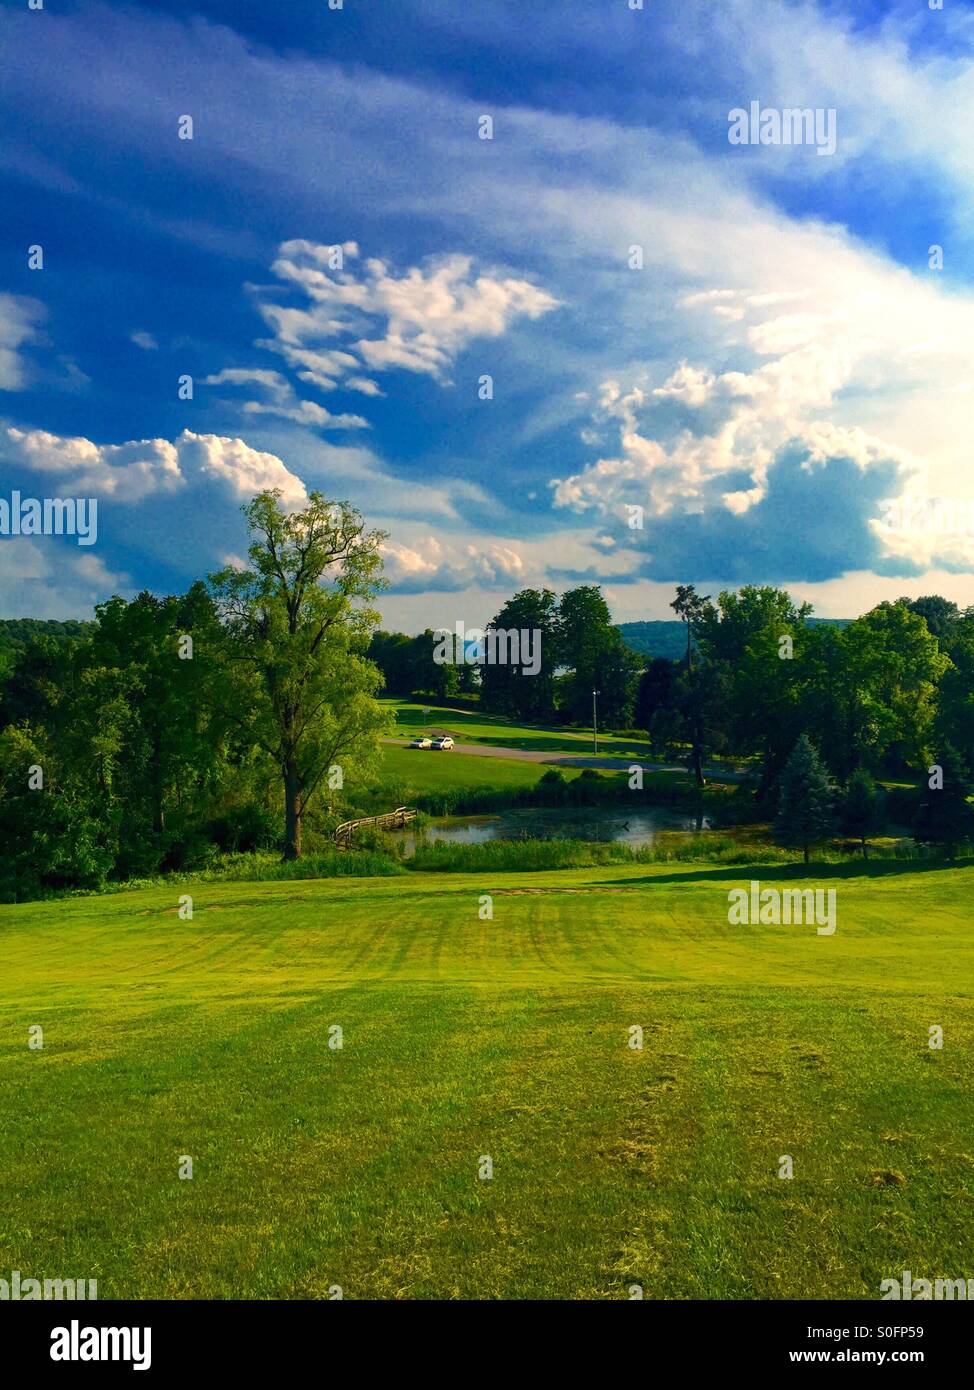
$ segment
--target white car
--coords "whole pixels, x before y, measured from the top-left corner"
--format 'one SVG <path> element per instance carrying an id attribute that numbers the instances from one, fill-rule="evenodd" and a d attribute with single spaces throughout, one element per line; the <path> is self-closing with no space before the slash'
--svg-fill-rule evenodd
<path id="1" fill-rule="evenodd" d="M 439 750 L 452 750 L 454 747 L 454 739 L 449 736 L 439 736 L 432 741 L 432 748 Z"/>
<path id="2" fill-rule="evenodd" d="M 433 742 L 427 735 L 419 735 L 407 745 L 411 748 L 427 749 L 433 747 Z"/>

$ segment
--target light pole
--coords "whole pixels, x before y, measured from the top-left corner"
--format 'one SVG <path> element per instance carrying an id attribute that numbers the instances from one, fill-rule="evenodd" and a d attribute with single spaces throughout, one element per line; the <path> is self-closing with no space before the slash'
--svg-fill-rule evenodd
<path id="1" fill-rule="evenodd" d="M 593 689 L 592 693 L 593 707 L 593 736 L 594 754 L 598 754 L 597 725 L 597 697 L 600 691 Z"/>

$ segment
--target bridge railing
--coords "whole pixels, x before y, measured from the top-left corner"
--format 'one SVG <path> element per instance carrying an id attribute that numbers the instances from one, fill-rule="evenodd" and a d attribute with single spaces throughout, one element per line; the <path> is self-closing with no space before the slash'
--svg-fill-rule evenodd
<path id="1" fill-rule="evenodd" d="M 419 814 L 415 808 L 401 806 L 390 812 L 379 815 L 355 819 L 340 824 L 333 833 L 333 842 L 337 847 L 346 849 L 350 848 L 354 831 L 363 826 L 371 826 L 381 829 L 400 829 Z"/>

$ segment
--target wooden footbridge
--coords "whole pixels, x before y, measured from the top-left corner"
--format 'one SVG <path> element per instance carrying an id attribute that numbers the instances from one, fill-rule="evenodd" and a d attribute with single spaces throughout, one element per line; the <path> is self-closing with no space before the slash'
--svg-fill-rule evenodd
<path id="1" fill-rule="evenodd" d="M 337 848 L 350 849 L 354 833 L 358 828 L 369 826 L 383 830 L 400 829 L 417 816 L 419 812 L 414 808 L 402 806 L 389 813 L 352 820 L 339 825 L 333 833 L 333 841 Z"/>

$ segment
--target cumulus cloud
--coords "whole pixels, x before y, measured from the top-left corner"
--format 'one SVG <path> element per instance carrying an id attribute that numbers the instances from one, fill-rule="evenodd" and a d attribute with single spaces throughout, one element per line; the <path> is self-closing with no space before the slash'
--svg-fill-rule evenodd
<path id="1" fill-rule="evenodd" d="M 628 503 L 642 506 L 650 517 L 701 512 L 718 506 L 737 517 L 766 498 L 768 475 L 786 446 L 804 448 L 807 467 L 825 467 L 832 458 L 852 459 L 863 471 L 875 463 L 894 464 L 909 473 L 921 466 L 906 454 L 856 429 L 844 429 L 814 413 L 828 408 L 845 378 L 842 360 L 814 343 L 805 345 L 750 372 L 735 371 L 716 373 L 684 363 L 664 383 L 648 392 L 636 387 L 626 392 L 614 380 L 602 383 L 600 409 L 602 417 L 617 423 L 619 450 L 615 455 L 601 458 L 574 475 L 552 482 L 555 507 L 623 516 Z"/>
<path id="2" fill-rule="evenodd" d="M 144 584 L 146 572 L 153 574 L 152 588 L 177 591 L 221 565 L 224 555 L 239 554 L 247 539 L 241 508 L 263 489 L 279 489 L 285 506 L 298 508 L 308 500 L 304 484 L 275 453 L 254 448 L 242 439 L 185 430 L 171 441 L 159 439 L 104 446 L 82 437 L 70 438 L 8 426 L 0 429 L 0 472 L 26 496 L 83 496 L 98 500 L 97 547 L 80 558 L 60 537 L 49 536 L 33 540 L 38 584 L 28 592 L 19 583 L 8 587 L 0 575 L 8 606 L 20 607 L 21 615 L 62 616 L 90 614 L 92 605 L 129 584 L 125 571 L 136 569 L 136 584 Z M 32 559 L 23 537 L 0 544 L 0 552 L 17 564 Z M 46 593 L 48 583 L 63 590 L 60 596 Z"/>
<path id="3" fill-rule="evenodd" d="M 379 518 L 391 536 L 383 546 L 385 573 L 393 593 L 406 594 L 426 592 L 453 593 L 477 588 L 503 594 L 522 587 L 561 587 L 574 582 L 598 582 L 607 577 L 629 580 L 639 557 L 627 546 L 608 546 L 606 537 L 590 537 L 569 529 L 544 538 L 498 536 L 489 541 L 460 527 L 433 533 L 415 521 Z"/>
<path id="4" fill-rule="evenodd" d="M 800 291 L 775 290 L 764 258 L 752 258 L 738 287 L 700 290 L 681 297 L 678 306 L 693 317 L 732 307 L 739 312 L 716 335 L 704 333 L 701 349 L 724 364 L 722 369 L 685 360 L 654 386 L 650 370 L 635 371 L 628 386 L 615 379 L 604 381 L 594 418 L 581 433 L 585 443 L 603 445 L 602 453 L 581 469 L 551 482 L 554 507 L 625 522 L 635 504 L 657 523 L 645 540 L 645 561 L 652 572 L 669 548 L 659 526 L 695 516 L 721 515 L 730 536 L 739 519 L 756 509 L 773 531 L 781 518 L 771 513 L 781 497 L 771 486 L 774 470 L 787 464 L 820 476 L 816 486 L 824 499 L 835 486 L 830 469 L 852 467 L 873 480 L 845 498 L 861 523 L 852 529 L 864 546 L 857 560 L 909 568 L 937 560 L 947 565 L 969 563 L 971 550 L 961 534 L 932 548 L 929 536 L 875 525 L 883 493 L 876 485 L 881 477 L 894 495 L 954 474 L 959 495 L 972 495 L 939 447 L 940 423 L 946 413 L 966 435 L 974 351 L 968 346 L 974 326 L 974 302 L 895 270 L 830 233 L 812 236 L 786 229 L 780 239 L 778 264 L 794 259 L 791 273 L 806 282 Z M 819 560 L 802 554 L 807 539 L 801 530 L 791 544 L 795 574 Z M 701 527 L 682 527 L 688 546 L 674 553 L 690 561 L 689 538 L 699 545 Z"/>
<path id="5" fill-rule="evenodd" d="M 0 431 L 0 454 L 10 466 L 15 466 L 62 494 L 85 495 L 131 504 L 182 494 L 183 490 L 204 484 L 218 487 L 231 498 L 245 499 L 266 488 L 279 488 L 286 503 L 297 505 L 306 497 L 304 485 L 275 455 L 255 450 L 240 439 L 183 431 L 174 442 L 161 439 L 128 442 L 120 445 L 101 445 L 83 437 L 62 437 L 46 431 L 8 426 Z"/>
<path id="6" fill-rule="evenodd" d="M 304 240 L 284 241 L 272 268 L 279 279 L 302 295 L 305 303 L 295 307 L 258 296 L 258 309 L 275 336 L 267 345 L 280 352 L 302 380 L 332 390 L 341 379 L 347 387 L 375 395 L 380 390 L 368 373 L 397 369 L 428 375 L 445 384 L 457 355 L 474 339 L 500 337 L 520 318 L 536 319 L 557 307 L 557 299 L 528 280 L 475 269 L 472 256 L 456 254 L 433 258 L 400 274 L 387 261 L 368 257 L 358 267 L 359 247 L 352 241 L 342 245 L 339 269 L 335 247 Z"/>
<path id="7" fill-rule="evenodd" d="M 50 479 L 49 485 L 74 494 L 116 498 L 121 501 L 139 500 L 154 494 L 172 494 L 184 483 L 176 445 L 162 439 L 134 441 L 119 445 L 99 445 L 84 437 L 63 437 L 43 430 L 8 427 L 0 435 L 0 446 L 7 461 Z"/>
<path id="8" fill-rule="evenodd" d="M 382 546 L 386 577 L 394 590 L 405 593 L 434 589 L 446 591 L 465 589 L 475 584 L 489 588 L 504 585 L 520 586 L 525 572 L 524 562 L 517 551 L 503 544 L 451 544 L 429 534 L 417 545 L 397 544 L 389 540 Z"/>
<path id="9" fill-rule="evenodd" d="M 917 487 L 911 487 L 897 497 L 882 499 L 880 518 L 870 520 L 870 530 L 880 545 L 886 568 L 896 571 L 911 566 L 917 573 L 938 567 L 950 572 L 974 572 L 974 500 L 929 495 Z"/>

